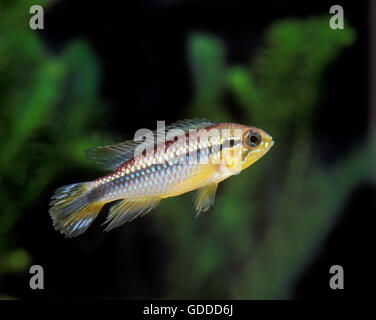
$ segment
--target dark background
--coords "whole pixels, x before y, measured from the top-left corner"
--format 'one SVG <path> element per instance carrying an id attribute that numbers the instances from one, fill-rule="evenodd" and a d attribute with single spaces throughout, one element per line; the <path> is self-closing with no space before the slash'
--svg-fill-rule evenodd
<path id="1" fill-rule="evenodd" d="M 339 159 L 367 135 L 369 130 L 368 75 L 368 2 L 364 1 L 196 1 L 73 1 L 63 0 L 51 5 L 45 13 L 45 30 L 38 32 L 44 41 L 57 55 L 72 40 L 84 38 L 89 41 L 100 64 L 100 93 L 111 116 L 98 123 L 99 128 L 127 137 L 140 127 L 152 127 L 157 119 L 164 119 L 169 122 L 186 117 L 185 108 L 192 94 L 192 86 L 186 58 L 186 39 L 192 31 L 204 30 L 223 39 L 228 49 L 227 61 L 231 63 L 246 63 L 260 44 L 262 31 L 276 19 L 291 17 L 303 18 L 327 13 L 332 4 L 341 4 L 344 8 L 345 18 L 357 32 L 356 43 L 345 50 L 327 70 L 324 80 L 324 91 L 320 108 L 315 110 L 314 134 L 321 151 L 320 158 L 329 164 Z M 16 230 L 18 242 L 28 242 L 26 237 L 34 237 L 25 248 L 33 254 L 33 262 L 45 268 L 45 291 L 31 291 L 28 286 L 29 274 L 9 276 L 0 282 L 2 289 L 12 295 L 23 298 L 152 298 L 161 296 L 165 290 L 160 274 L 170 254 L 150 223 L 138 223 L 131 232 L 132 243 L 119 243 L 119 229 L 109 234 L 100 232 L 100 221 L 96 222 L 82 239 L 68 241 L 56 235 L 47 216 L 38 213 L 48 211 L 47 203 L 37 203 L 18 225 Z M 359 295 L 359 278 L 366 262 L 367 245 L 371 237 L 365 230 L 369 218 L 375 211 L 375 187 L 370 184 L 361 184 L 345 203 L 339 219 L 324 241 L 316 258 L 302 273 L 292 297 L 297 299 L 355 297 Z M 335 264 L 343 265 L 345 272 L 345 290 L 329 290 L 329 267 Z M 70 181 L 86 180 L 89 172 L 67 172 L 63 178 L 57 179 L 44 196 L 48 198 L 55 187 Z M 225 106 L 236 113 L 238 109 L 230 97 Z M 39 225 L 37 235 L 30 232 L 34 225 Z M 132 277 L 132 271 L 143 275 L 143 279 Z M 103 274 L 98 277 L 97 270 L 103 270 Z M 61 263 L 69 258 L 70 264 Z M 124 297 L 124 285 L 128 288 Z M 148 292 L 141 291 L 147 286 Z"/>

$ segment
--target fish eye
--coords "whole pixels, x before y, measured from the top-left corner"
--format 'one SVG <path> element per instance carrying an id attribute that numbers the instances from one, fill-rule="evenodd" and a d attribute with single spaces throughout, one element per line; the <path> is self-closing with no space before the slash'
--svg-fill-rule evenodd
<path id="1" fill-rule="evenodd" d="M 261 137 L 259 133 L 252 131 L 251 131 L 247 134 L 246 141 L 247 139 L 247 144 L 251 147 L 257 147 L 261 142 Z"/>

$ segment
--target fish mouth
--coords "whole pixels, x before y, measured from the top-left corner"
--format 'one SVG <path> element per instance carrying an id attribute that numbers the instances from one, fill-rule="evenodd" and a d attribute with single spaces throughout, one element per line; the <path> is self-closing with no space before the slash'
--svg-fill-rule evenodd
<path id="1" fill-rule="evenodd" d="M 265 143 L 265 145 L 264 143 L 265 147 L 269 150 L 274 144 L 274 141 L 272 137 L 270 135 L 269 138 Z"/>

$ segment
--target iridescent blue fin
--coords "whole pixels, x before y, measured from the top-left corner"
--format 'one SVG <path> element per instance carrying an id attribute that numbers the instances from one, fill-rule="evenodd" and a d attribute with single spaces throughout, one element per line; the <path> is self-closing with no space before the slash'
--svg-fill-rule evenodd
<path id="1" fill-rule="evenodd" d="M 55 228 L 68 237 L 75 237 L 86 231 L 86 230 L 94 220 L 105 203 L 92 201 L 89 196 L 89 193 L 91 189 L 91 182 L 86 183 L 79 183 L 61 187 L 56 190 L 50 203 L 51 207 L 49 211 L 51 217 Z"/>

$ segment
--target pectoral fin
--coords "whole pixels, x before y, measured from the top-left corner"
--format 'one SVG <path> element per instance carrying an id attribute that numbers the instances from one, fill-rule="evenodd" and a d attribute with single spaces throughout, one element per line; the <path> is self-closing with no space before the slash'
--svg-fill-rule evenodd
<path id="1" fill-rule="evenodd" d="M 126 199 L 122 200 L 113 206 L 112 206 L 105 222 L 105 224 L 108 223 L 108 225 L 104 231 L 108 231 L 119 226 L 124 223 L 131 221 L 138 217 L 146 214 L 156 207 L 162 199 L 156 198 L 145 198 L 143 199 L 131 199 L 133 200 Z"/>
<path id="2" fill-rule="evenodd" d="M 194 200 L 197 216 L 201 213 L 199 212 L 204 212 L 208 211 L 210 207 L 214 204 L 215 196 L 218 184 L 219 183 L 214 183 L 200 188 L 197 192 Z"/>

